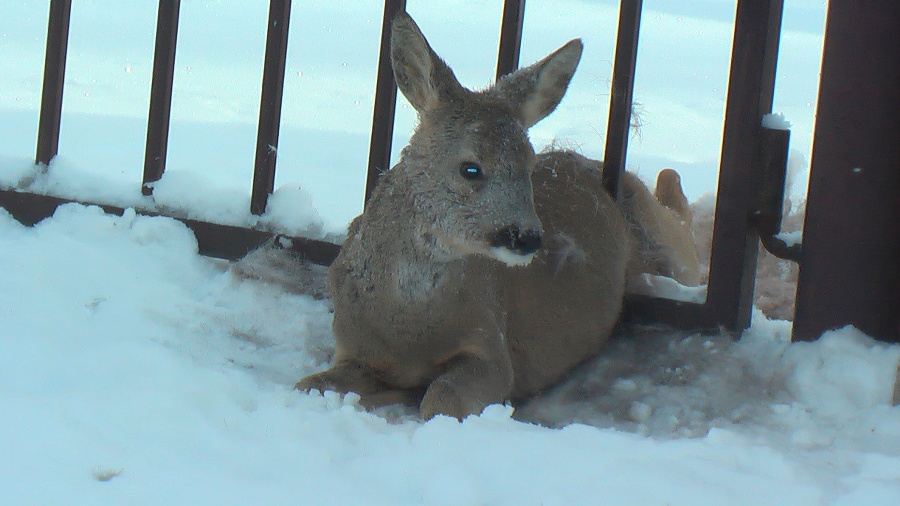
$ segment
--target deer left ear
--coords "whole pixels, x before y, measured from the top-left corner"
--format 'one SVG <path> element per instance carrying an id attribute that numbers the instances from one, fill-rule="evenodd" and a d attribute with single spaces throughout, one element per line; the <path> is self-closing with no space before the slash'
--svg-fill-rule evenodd
<path id="1" fill-rule="evenodd" d="M 519 120 L 525 128 L 529 128 L 552 112 L 557 106 L 563 97 L 580 60 L 583 49 L 583 45 L 580 39 L 574 39 L 537 63 L 501 78 L 490 92 L 499 94 L 516 108 Z"/>
<path id="2" fill-rule="evenodd" d="M 432 49 L 419 28 L 407 13 L 399 13 L 392 23 L 391 46 L 392 67 L 398 87 L 414 108 L 420 113 L 436 108 L 441 104 L 451 101 L 465 91 L 449 67 Z"/>

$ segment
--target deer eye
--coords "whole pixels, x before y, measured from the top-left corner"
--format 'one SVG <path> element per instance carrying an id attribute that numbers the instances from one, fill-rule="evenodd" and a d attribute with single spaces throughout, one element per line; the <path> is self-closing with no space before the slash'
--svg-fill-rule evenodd
<path id="1" fill-rule="evenodd" d="M 478 180 L 483 179 L 484 176 L 482 168 L 478 164 L 470 162 L 466 162 L 461 164 L 459 169 L 460 175 L 464 178 L 468 180 Z"/>

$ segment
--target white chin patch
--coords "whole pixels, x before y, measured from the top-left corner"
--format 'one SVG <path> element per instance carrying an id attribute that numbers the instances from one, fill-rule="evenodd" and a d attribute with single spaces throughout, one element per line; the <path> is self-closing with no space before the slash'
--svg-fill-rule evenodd
<path id="1" fill-rule="evenodd" d="M 511 267 L 520 267 L 529 265 L 536 254 L 531 254 L 523 255 L 515 253 L 506 248 L 500 247 L 493 247 L 489 249 L 489 256 Z"/>

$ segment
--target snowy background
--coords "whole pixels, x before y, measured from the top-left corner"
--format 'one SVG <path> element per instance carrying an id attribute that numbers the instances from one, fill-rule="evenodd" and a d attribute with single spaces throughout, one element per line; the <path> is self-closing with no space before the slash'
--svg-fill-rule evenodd
<path id="1" fill-rule="evenodd" d="M 397 407 L 366 414 L 350 397 L 303 395 L 289 389 L 298 378 L 327 366 L 333 352 L 328 303 L 234 276 L 223 262 L 199 256 L 190 230 L 172 219 L 105 215 L 97 209 L 71 204 L 31 229 L 0 213 L 0 504 L 448 504 L 894 505 L 900 501 L 900 408 L 895 390 L 900 346 L 879 344 L 849 327 L 829 333 L 816 343 L 789 343 L 791 322 L 766 318 L 759 310 L 741 340 L 641 329 L 615 340 L 604 355 L 576 371 L 570 380 L 522 407 L 495 406 L 463 423 L 441 417 L 424 424 L 411 412 Z M 44 175 L 32 166 L 48 3 L 5 1 L 0 6 L 0 187 L 22 187 L 113 203 L 174 208 L 187 213 L 317 236 L 340 231 L 360 207 L 381 7 L 378 2 L 350 1 L 295 4 L 277 192 L 265 217 L 247 216 L 266 8 L 263 2 L 183 1 L 169 170 L 151 201 L 139 195 L 155 14 L 154 2 L 74 1 L 60 157 Z M 734 6 L 728 1 L 646 1 L 636 93 L 644 125 L 632 144 L 631 167 L 649 178 L 665 165 L 680 169 L 692 201 L 714 189 Z M 573 37 L 584 37 L 588 49 L 572 89 L 557 113 L 532 131 L 537 147 L 554 139 L 597 157 L 602 149 L 616 14 L 615 1 L 556 2 L 529 0 L 522 61 L 528 64 Z M 822 2 L 787 0 L 776 106 L 791 122 L 795 159 L 808 158 L 824 11 Z M 492 77 L 501 2 L 410 2 L 410 11 L 465 84 L 486 85 Z M 401 104 L 395 146 L 402 147 L 415 119 Z M 708 194 L 697 209 L 712 209 Z"/>
<path id="2" fill-rule="evenodd" d="M 341 230 L 361 209 L 383 4 L 375 0 L 343 0 L 339 2 L 304 2 L 293 5 L 276 187 L 298 185 L 309 192 L 329 231 Z M 628 165 L 650 180 L 665 166 L 680 170 L 690 200 L 715 190 L 733 26 L 733 0 L 645 0 L 634 95 L 641 124 L 640 133 L 631 140 Z M 265 0 L 184 0 L 181 6 L 168 167 L 171 178 L 198 179 L 211 191 L 231 192 L 233 201 L 250 192 L 267 12 Z M 95 173 L 130 185 L 141 179 L 157 8 L 154 0 L 131 1 L 125 9 L 117 0 L 77 0 L 73 3 L 59 160 L 60 171 Z M 522 65 L 533 63 L 572 38 L 581 37 L 587 46 L 577 74 L 559 110 L 532 129 L 532 139 L 538 150 L 553 141 L 602 159 L 619 0 L 532 0 L 526 3 Z M 3 0 L 0 13 L 0 153 L 26 160 L 33 157 L 40 95 L 48 2 Z M 792 146 L 798 157 L 808 159 L 814 118 L 824 19 L 823 0 L 786 0 L 774 108 L 792 123 Z M 493 81 L 502 2 L 469 0 L 410 1 L 408 8 L 436 49 L 451 65 L 462 83 L 478 89 Z M 395 131 L 394 153 L 404 146 L 415 122 L 414 112 L 401 97 Z M 805 189 L 805 176 L 801 173 L 796 188 Z"/>

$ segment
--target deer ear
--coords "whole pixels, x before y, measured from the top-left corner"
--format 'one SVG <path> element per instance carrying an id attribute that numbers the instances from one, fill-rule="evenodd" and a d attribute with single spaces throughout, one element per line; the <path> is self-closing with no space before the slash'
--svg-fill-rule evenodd
<path id="1" fill-rule="evenodd" d="M 519 120 L 525 127 L 529 128 L 552 112 L 558 105 L 565 93 L 581 57 L 583 45 L 580 39 L 574 39 L 537 63 L 501 78 L 492 90 L 502 95 L 518 112 Z"/>
<path id="2" fill-rule="evenodd" d="M 452 99 L 464 90 L 447 64 L 433 51 L 417 25 L 407 13 L 399 13 L 392 22 L 391 45 L 391 57 L 395 80 L 400 90 L 418 112 L 431 110 L 441 103 Z"/>

